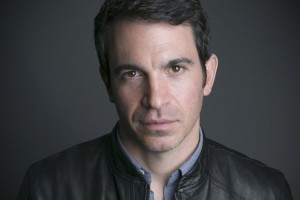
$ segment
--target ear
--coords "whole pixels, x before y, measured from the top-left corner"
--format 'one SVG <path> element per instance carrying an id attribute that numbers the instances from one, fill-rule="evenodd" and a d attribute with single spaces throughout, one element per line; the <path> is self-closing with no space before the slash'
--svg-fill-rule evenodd
<path id="1" fill-rule="evenodd" d="M 206 65 L 206 73 L 207 77 L 206 78 L 206 82 L 203 90 L 203 94 L 204 96 L 208 96 L 211 93 L 214 82 L 215 79 L 218 66 L 218 59 L 216 55 L 212 54 L 210 58 L 207 61 L 205 67 Z"/>
<path id="2" fill-rule="evenodd" d="M 109 96 L 110 101 L 113 103 L 114 101 L 111 91 L 110 79 L 111 78 L 107 77 L 107 73 L 104 73 L 106 72 L 102 69 L 104 68 L 99 67 L 99 70 L 102 80 L 104 83 L 106 87 L 107 92 Z"/>

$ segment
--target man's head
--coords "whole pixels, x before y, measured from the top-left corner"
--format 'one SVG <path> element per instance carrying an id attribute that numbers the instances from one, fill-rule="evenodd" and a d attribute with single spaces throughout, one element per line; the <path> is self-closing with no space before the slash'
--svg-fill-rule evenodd
<path id="1" fill-rule="evenodd" d="M 195 1 L 180 2 L 176 1 L 119 1 L 113 0 L 105 3 L 95 21 L 95 33 L 96 43 L 101 65 L 101 74 L 110 97 L 115 103 L 119 118 L 119 126 L 120 136 L 126 147 L 135 152 L 149 151 L 154 152 L 165 152 L 179 147 L 183 149 L 193 149 L 197 144 L 199 139 L 200 119 L 200 113 L 204 96 L 209 95 L 213 84 L 217 67 L 217 57 L 208 52 L 207 24 L 199 2 Z"/>
<path id="2" fill-rule="evenodd" d="M 202 8 L 199 0 L 162 0 L 158 1 L 148 0 L 106 0 L 102 6 L 102 7 L 94 22 L 95 28 L 94 34 L 96 47 L 100 63 L 100 70 L 105 74 L 108 79 L 106 85 L 110 85 L 109 75 L 110 71 L 110 64 L 108 58 L 108 50 L 109 42 L 108 38 L 111 32 L 111 29 L 116 22 L 126 19 L 130 21 L 135 20 L 139 20 L 150 23 L 164 23 L 172 25 L 179 25 L 181 24 L 190 25 L 193 31 L 194 38 L 201 64 L 204 76 L 204 82 L 205 84 L 206 73 L 205 64 L 211 55 L 209 48 L 209 40 L 208 35 L 209 31 L 206 13 Z"/>

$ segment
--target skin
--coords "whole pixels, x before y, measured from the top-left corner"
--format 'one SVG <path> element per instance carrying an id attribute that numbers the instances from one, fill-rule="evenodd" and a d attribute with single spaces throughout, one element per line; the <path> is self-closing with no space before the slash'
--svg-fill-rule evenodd
<path id="1" fill-rule="evenodd" d="M 203 88 L 203 74 L 191 27 L 187 25 L 181 25 L 175 26 L 163 23 L 148 23 L 140 21 L 128 21 L 124 20 L 116 23 L 112 29 L 112 33 L 109 42 L 110 84 L 106 83 L 108 79 L 103 72 L 102 77 L 106 85 L 111 100 L 115 103 L 119 118 L 119 131 L 122 142 L 132 156 L 146 169 L 150 170 L 152 177 L 151 189 L 155 192 L 155 199 L 163 199 L 163 188 L 170 174 L 174 171 L 192 155 L 199 141 L 200 121 L 200 114 L 204 96 L 210 95 L 217 68 L 217 58 L 214 54 L 206 63 L 207 79 Z"/>

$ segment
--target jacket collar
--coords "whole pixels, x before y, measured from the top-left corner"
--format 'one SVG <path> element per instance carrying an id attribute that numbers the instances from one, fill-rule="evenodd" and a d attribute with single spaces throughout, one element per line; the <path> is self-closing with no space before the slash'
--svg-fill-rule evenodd
<path id="1" fill-rule="evenodd" d="M 205 135 L 203 130 L 202 129 L 203 139 L 203 145 L 201 153 L 193 168 L 191 169 L 189 173 L 185 174 L 180 181 L 178 185 L 178 189 L 179 191 L 184 189 L 193 185 L 198 185 L 206 179 L 209 173 L 210 165 L 209 153 L 208 148 L 208 140 Z"/>
<path id="2" fill-rule="evenodd" d="M 107 150 L 108 151 L 108 155 L 112 155 L 113 156 L 108 156 L 109 165 L 112 170 L 123 177 L 128 179 L 144 181 L 144 180 L 143 176 L 139 173 L 137 171 L 135 167 L 130 161 L 125 154 L 121 149 L 118 142 L 117 133 L 118 124 L 116 124 L 111 133 L 111 135 Z"/>

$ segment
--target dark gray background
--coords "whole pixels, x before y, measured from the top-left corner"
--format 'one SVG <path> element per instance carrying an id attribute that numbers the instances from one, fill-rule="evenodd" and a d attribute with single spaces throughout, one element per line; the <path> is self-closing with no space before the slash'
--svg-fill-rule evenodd
<path id="1" fill-rule="evenodd" d="M 43 1 L 39 0 L 13 1 L 2 1 L 0 16 L 1 23 L 0 46 L 1 86 L 0 173 L 0 198 L 7 200 L 14 199 L 26 169 L 33 162 L 73 145 L 99 136 L 110 131 L 118 118 L 113 105 L 109 103 L 105 90 L 98 73 L 98 63 L 93 41 L 93 19 L 100 7 L 102 1 L 62 0 Z M 299 37 L 300 33 L 299 22 L 299 4 L 292 0 L 281 1 L 277 0 L 251 1 L 229 0 L 224 1 L 204 0 L 204 5 L 210 17 L 212 32 L 212 48 L 219 58 L 219 69 L 213 94 L 205 100 L 202 116 L 202 124 L 207 136 L 259 160 L 284 172 L 291 186 L 295 200 L 300 198 L 300 160 L 299 151 L 300 137 L 298 133 L 299 127 L 300 96 L 299 91 Z"/>

